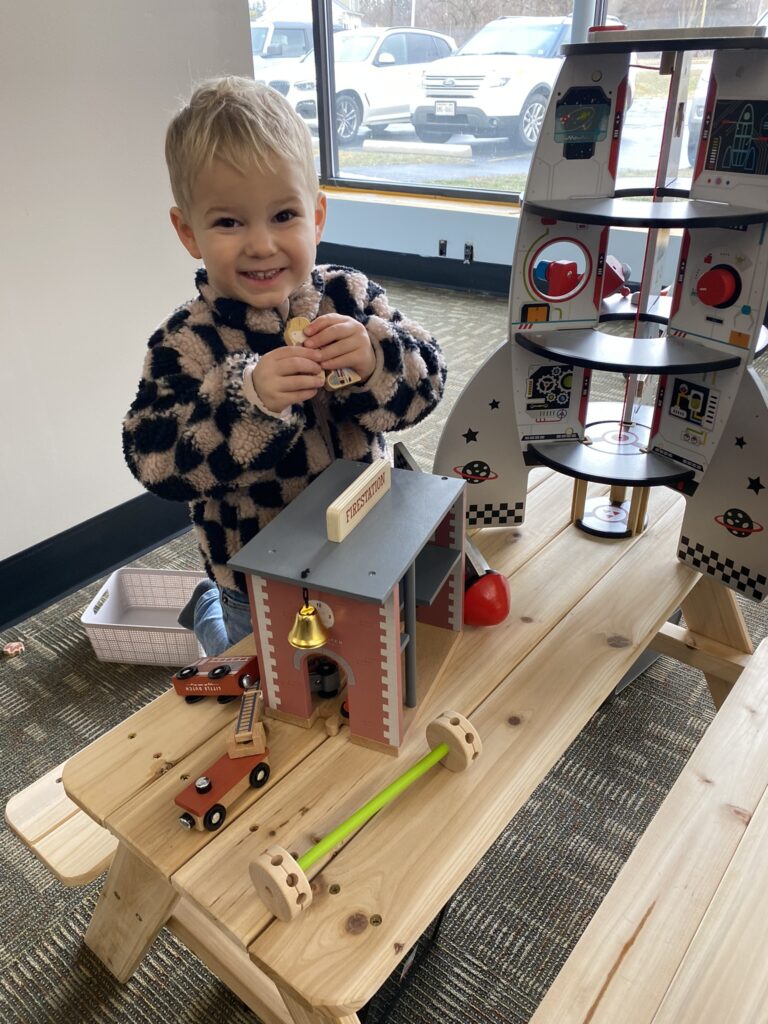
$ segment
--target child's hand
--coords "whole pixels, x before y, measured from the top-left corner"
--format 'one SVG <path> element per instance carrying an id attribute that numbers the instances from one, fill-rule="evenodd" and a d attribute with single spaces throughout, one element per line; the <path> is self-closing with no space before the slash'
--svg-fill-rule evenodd
<path id="1" fill-rule="evenodd" d="M 376 367 L 376 358 L 372 345 L 365 328 L 360 322 L 350 317 L 334 313 L 318 316 L 304 331 L 304 348 L 320 356 L 320 366 L 326 371 L 343 368 L 355 370 L 364 382 L 370 377 Z"/>
<path id="2" fill-rule="evenodd" d="M 255 389 L 264 406 L 273 413 L 279 413 L 289 405 L 306 401 L 314 397 L 325 382 L 325 375 L 320 366 L 320 354 L 316 351 L 304 351 L 303 347 L 281 347 L 267 353 L 261 358 L 252 372 L 252 381 Z"/>

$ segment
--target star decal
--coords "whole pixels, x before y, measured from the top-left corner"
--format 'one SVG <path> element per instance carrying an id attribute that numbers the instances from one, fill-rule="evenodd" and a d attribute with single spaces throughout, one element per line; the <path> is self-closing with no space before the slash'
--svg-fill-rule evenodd
<path id="1" fill-rule="evenodd" d="M 497 409 L 499 408 L 500 404 L 501 403 L 497 400 L 495 399 L 490 402 L 489 401 L 489 405 L 492 410 Z"/>
<path id="2" fill-rule="evenodd" d="M 737 447 L 741 448 L 745 447 L 746 443 L 745 439 L 741 436 L 736 438 L 735 443 Z"/>
<path id="3" fill-rule="evenodd" d="M 467 432 L 462 435 L 467 443 L 469 443 L 477 441 L 478 432 L 468 428 Z"/>
<path id="4" fill-rule="evenodd" d="M 748 489 L 754 491 L 755 494 L 759 494 L 760 490 L 765 489 L 765 485 L 762 484 L 759 476 L 756 478 L 748 478 L 749 480 Z"/>

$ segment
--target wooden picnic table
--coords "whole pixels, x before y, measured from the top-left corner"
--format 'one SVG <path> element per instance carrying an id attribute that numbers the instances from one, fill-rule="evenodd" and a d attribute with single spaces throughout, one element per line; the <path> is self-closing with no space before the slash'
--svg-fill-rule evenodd
<path id="1" fill-rule="evenodd" d="M 66 762 L 63 779 L 68 797 L 118 838 L 118 848 L 84 940 L 120 981 L 130 977 L 161 927 L 168 926 L 267 1024 L 356 1023 L 358 1010 L 375 993 L 641 653 L 651 644 L 701 667 L 719 704 L 747 661 L 751 645 L 733 594 L 675 558 L 684 501 L 672 489 L 653 489 L 646 533 L 624 541 L 599 539 L 570 526 L 571 480 L 542 468 L 533 472 L 525 525 L 477 533 L 473 539 L 492 566 L 510 577 L 512 606 L 508 620 L 493 629 L 464 629 L 448 664 L 420 707 L 405 712 L 409 727 L 398 758 L 351 743 L 346 728 L 329 737 L 321 719 L 308 729 L 269 719 L 270 781 L 262 790 L 249 790 L 229 811 L 224 827 L 213 833 L 181 828 L 174 796 L 223 754 L 237 704 L 187 704 L 171 689 Z M 426 753 L 425 726 L 446 708 L 468 716 L 482 739 L 483 754 L 466 773 L 434 768 L 308 873 L 314 877 L 312 905 L 291 923 L 273 919 L 255 895 L 248 864 L 267 847 L 278 843 L 297 857 Z M 670 614 L 682 604 L 688 629 L 666 623 Z M 252 636 L 235 648 L 239 654 L 254 650 Z M 428 643 L 419 641 L 420 656 L 428 656 Z"/>

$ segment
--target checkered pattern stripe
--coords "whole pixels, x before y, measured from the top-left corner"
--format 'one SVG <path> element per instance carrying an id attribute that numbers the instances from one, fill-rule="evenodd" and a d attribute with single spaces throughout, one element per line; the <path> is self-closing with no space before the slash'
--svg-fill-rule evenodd
<path id="1" fill-rule="evenodd" d="M 467 526 L 498 526 L 510 524 L 522 524 L 524 517 L 524 501 L 516 502 L 511 508 L 509 503 L 504 502 L 497 505 L 491 504 L 478 505 L 469 503 L 467 511 Z"/>
<path id="2" fill-rule="evenodd" d="M 678 558 L 703 573 L 712 576 L 729 587 L 756 601 L 761 601 L 765 595 L 766 575 L 755 574 L 746 566 L 737 567 L 732 559 L 722 557 L 718 552 L 711 550 L 707 552 L 701 543 L 692 544 L 688 537 L 681 535 Z"/>

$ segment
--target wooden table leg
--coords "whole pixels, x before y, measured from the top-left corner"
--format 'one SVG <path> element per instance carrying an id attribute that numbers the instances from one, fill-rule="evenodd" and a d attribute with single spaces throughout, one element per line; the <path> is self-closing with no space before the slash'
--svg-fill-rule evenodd
<path id="1" fill-rule="evenodd" d="M 733 591 L 707 576 L 703 576 L 681 604 L 686 624 L 690 630 L 726 645 L 741 653 L 752 654 L 753 646 L 736 597 Z M 720 707 L 730 691 L 733 683 L 705 671 L 705 677 L 716 708 Z"/>
<path id="2" fill-rule="evenodd" d="M 359 1024 L 359 1019 L 356 1013 L 340 1017 L 323 1015 L 320 1011 L 307 1008 L 304 1004 L 299 1003 L 295 998 L 282 990 L 281 995 L 292 1019 L 295 1024 Z"/>
<path id="3" fill-rule="evenodd" d="M 118 847 L 85 937 L 85 943 L 121 983 L 130 978 L 156 936 L 169 917 L 178 897 L 167 879 L 144 863 L 121 842 Z"/>

